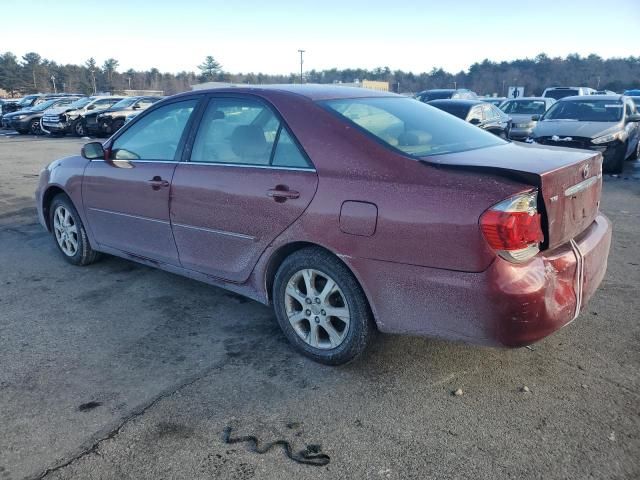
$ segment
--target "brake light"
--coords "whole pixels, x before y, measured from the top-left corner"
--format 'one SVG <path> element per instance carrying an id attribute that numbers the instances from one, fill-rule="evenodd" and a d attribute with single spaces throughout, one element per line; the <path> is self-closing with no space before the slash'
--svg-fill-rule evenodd
<path id="1" fill-rule="evenodd" d="M 537 209 L 537 190 L 511 197 L 493 206 L 482 214 L 479 221 L 481 229 L 490 247 L 503 258 L 511 262 L 520 263 L 528 260 L 537 254 L 540 250 L 540 244 L 544 239 L 541 223 L 541 217 Z"/>

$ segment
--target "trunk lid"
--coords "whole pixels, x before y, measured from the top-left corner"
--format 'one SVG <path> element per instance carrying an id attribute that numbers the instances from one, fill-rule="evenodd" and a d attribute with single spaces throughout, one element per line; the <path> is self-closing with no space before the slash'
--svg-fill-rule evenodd
<path id="1" fill-rule="evenodd" d="M 546 248 L 554 248 L 567 242 L 581 233 L 593 222 L 598 214 L 602 187 L 602 157 L 600 152 L 534 145 L 509 143 L 504 145 L 451 154 L 423 158 L 426 162 L 449 167 L 483 169 L 524 181 L 538 187 L 542 202 L 538 209 L 543 213 L 546 244 Z"/>

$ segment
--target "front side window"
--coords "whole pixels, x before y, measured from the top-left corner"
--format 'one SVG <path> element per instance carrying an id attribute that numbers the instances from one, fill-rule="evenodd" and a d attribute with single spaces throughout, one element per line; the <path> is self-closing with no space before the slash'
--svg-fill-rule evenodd
<path id="1" fill-rule="evenodd" d="M 191 162 L 288 167 L 309 167 L 310 165 L 293 140 L 290 134 L 273 112 L 265 105 L 255 100 L 234 98 L 217 98 L 210 102 L 202 118 L 192 151 Z"/>
<path id="2" fill-rule="evenodd" d="M 192 99 L 165 105 L 146 115 L 134 123 L 115 140 L 112 146 L 112 158 L 118 160 L 139 160 L 174 161 L 179 143 L 189 119 L 198 101 L 197 99 Z"/>
<path id="3" fill-rule="evenodd" d="M 506 142 L 489 133 L 438 109 L 412 99 L 403 97 L 374 97 L 330 100 L 320 103 L 341 116 L 344 120 L 354 124 L 383 142 L 408 155 L 419 157 L 458 152 L 505 144 Z M 352 114 L 356 105 L 367 105 L 385 113 L 377 115 L 377 119 L 358 117 Z"/>

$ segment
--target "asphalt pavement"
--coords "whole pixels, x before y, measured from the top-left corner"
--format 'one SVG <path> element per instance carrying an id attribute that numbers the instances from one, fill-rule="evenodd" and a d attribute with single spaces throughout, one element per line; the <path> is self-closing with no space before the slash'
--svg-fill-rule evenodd
<path id="1" fill-rule="evenodd" d="M 490 349 L 421 338 L 382 335 L 365 357 L 339 369 L 316 364 L 292 352 L 268 307 L 210 286 L 113 257 L 82 269 L 66 263 L 36 219 L 33 195 L 39 170 L 54 158 L 77 153 L 84 140 L 5 135 L 0 136 L 0 480 L 27 478 L 68 479 L 407 479 L 411 478 L 466 479 L 640 478 L 640 165 L 630 163 L 624 176 L 605 179 L 602 209 L 613 221 L 614 237 L 607 275 L 599 291 L 575 323 L 531 347 L 513 350 Z M 305 465 L 287 457 L 286 442 L 294 457 L 321 452 L 331 457 L 327 466 Z M 253 442 L 224 443 L 224 430 L 231 426 L 231 439 L 253 435 L 261 448 L 269 442 L 283 440 L 264 453 L 252 451 Z"/>

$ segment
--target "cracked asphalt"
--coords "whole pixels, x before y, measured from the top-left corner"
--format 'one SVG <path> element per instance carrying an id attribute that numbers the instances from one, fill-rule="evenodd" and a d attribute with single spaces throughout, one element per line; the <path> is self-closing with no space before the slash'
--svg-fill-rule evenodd
<path id="1" fill-rule="evenodd" d="M 222 290 L 110 256 L 85 269 L 66 264 L 36 220 L 33 194 L 39 170 L 54 158 L 79 151 L 82 140 L 0 135 L 0 479 L 193 479 L 472 478 L 477 479 L 640 478 L 640 298 L 640 165 L 630 164 L 623 178 L 606 178 L 602 206 L 614 223 L 614 240 L 608 272 L 599 291 L 575 323 L 528 349 L 496 350 L 421 338 L 381 336 L 365 358 L 341 368 L 321 366 L 296 355 L 288 346 L 269 308 Z M 262 442 L 287 440 L 295 452 L 314 445 L 332 458 L 323 468 L 292 462 L 278 445 L 262 455 L 251 451 L 248 443 L 224 444 L 221 433 L 226 426 L 234 427 L 232 436 L 254 435 Z M 462 396 L 451 394 L 460 387 Z"/>

